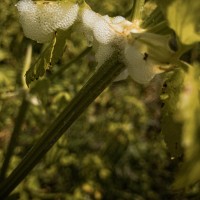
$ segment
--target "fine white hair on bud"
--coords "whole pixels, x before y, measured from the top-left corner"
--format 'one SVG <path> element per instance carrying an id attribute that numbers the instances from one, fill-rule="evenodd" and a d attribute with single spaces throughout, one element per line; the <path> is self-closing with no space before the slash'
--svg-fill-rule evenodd
<path id="1" fill-rule="evenodd" d="M 104 44 L 108 44 L 112 42 L 116 37 L 116 33 L 112 28 L 105 18 L 97 13 L 96 13 L 90 9 L 84 9 L 82 12 L 82 19 L 83 25 L 87 33 L 88 32 L 92 32 L 95 39 L 100 43 Z"/>
<path id="2" fill-rule="evenodd" d="M 104 20 L 105 18 L 108 23 L 109 23 L 113 30 L 115 30 L 115 33 L 116 31 L 119 35 L 123 35 L 124 37 L 131 31 L 127 31 L 131 28 L 129 27 L 132 27 L 132 22 L 129 21 L 124 18 L 125 17 L 120 16 L 112 17 L 114 18 L 104 16 Z"/>
<path id="3" fill-rule="evenodd" d="M 101 14 L 96 13 L 89 8 L 84 8 L 81 14 L 83 25 L 83 29 L 87 39 L 88 39 L 90 43 L 92 42 L 95 49 L 95 57 L 98 64 L 97 68 L 101 66 L 104 62 L 110 58 L 115 50 L 114 44 L 118 43 L 121 39 L 121 37 L 117 31 L 112 27 L 111 23 L 110 18 L 108 15 L 104 16 L 99 15 Z"/>
<path id="4" fill-rule="evenodd" d="M 147 33 L 143 32 L 139 33 L 132 33 L 132 31 L 131 30 L 131 34 L 128 36 L 126 45 L 125 46 L 124 53 L 125 63 L 127 63 L 127 66 L 129 74 L 133 79 L 139 83 L 145 84 L 149 82 L 155 75 L 161 73 L 165 71 L 171 67 L 170 60 L 175 52 L 169 48 L 170 35 L 160 35 L 152 33 Z"/>
<path id="5" fill-rule="evenodd" d="M 153 64 L 150 59 L 147 58 L 148 55 L 146 54 L 147 55 L 141 53 L 132 45 L 127 44 L 125 48 L 125 53 L 124 51 L 125 57 L 125 64 L 126 62 L 128 72 L 131 78 L 137 82 L 142 84 L 146 84 L 153 78 L 155 74 Z"/>
<path id="6" fill-rule="evenodd" d="M 31 0 L 20 0 L 16 5 L 19 12 L 20 21 L 22 25 L 22 26 L 25 36 L 31 39 L 35 40 L 40 43 L 43 43 L 51 41 L 56 30 L 59 29 L 65 30 L 69 28 L 75 21 L 77 19 L 79 7 L 77 4 L 69 2 L 70 1 L 57 1 L 59 2 L 51 1 L 40 1 L 34 2 Z"/>
<path id="7" fill-rule="evenodd" d="M 169 45 L 170 37 L 147 32 L 144 29 L 140 28 L 140 20 L 135 20 L 131 22 L 120 16 L 112 18 L 107 15 L 103 16 L 93 11 L 86 3 L 78 5 L 75 0 L 49 1 L 20 0 L 16 5 L 19 12 L 20 21 L 26 36 L 40 43 L 48 42 L 52 40 L 55 32 L 58 29 L 67 30 L 77 19 L 90 45 L 93 45 L 95 52 L 95 58 L 98 63 L 97 67 L 99 67 L 111 57 L 116 50 L 119 56 L 117 59 L 122 59 L 127 68 L 115 79 L 118 80 L 125 79 L 128 75 L 137 82 L 142 84 L 146 84 L 157 74 L 170 67 L 170 60 L 174 53 L 174 52 Z"/>
<path id="8" fill-rule="evenodd" d="M 160 35 L 153 33 L 143 32 L 145 33 L 131 33 L 128 39 L 128 43 L 136 47 L 138 51 L 143 52 L 148 52 L 148 53 L 152 59 L 156 60 L 162 63 L 167 63 L 173 55 L 176 52 L 170 48 L 169 44 L 171 37 L 170 35 Z"/>
<path id="9" fill-rule="evenodd" d="M 95 56 L 96 60 L 98 63 L 97 68 L 99 67 L 107 60 L 111 57 L 115 49 L 109 44 L 105 45 L 99 45 L 97 48 Z"/>

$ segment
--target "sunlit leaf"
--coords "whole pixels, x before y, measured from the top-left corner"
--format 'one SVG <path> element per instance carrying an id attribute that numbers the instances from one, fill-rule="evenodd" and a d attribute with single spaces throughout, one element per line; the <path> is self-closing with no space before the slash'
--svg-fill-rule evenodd
<path id="1" fill-rule="evenodd" d="M 174 185 L 177 189 L 194 183 L 200 179 L 200 175 L 199 171 L 200 167 L 200 159 L 199 155 L 200 149 L 200 104 L 199 100 L 200 78 L 200 73 L 199 66 L 188 66 L 188 72 L 185 77 L 182 92 L 180 96 L 179 105 L 179 119 L 183 124 L 183 135 L 182 142 L 184 149 L 184 153 L 185 159 Z"/>
<path id="2" fill-rule="evenodd" d="M 62 55 L 65 48 L 65 44 L 67 36 L 67 33 L 64 31 L 58 30 L 55 34 L 55 36 L 51 43 L 49 45 L 44 51 L 38 59 L 31 67 L 27 72 L 26 75 L 26 82 L 28 86 L 32 81 L 36 80 L 40 77 L 43 77 L 45 74 L 46 70 L 48 70 L 54 65 L 55 65 Z"/>
<path id="3" fill-rule="evenodd" d="M 200 41 L 200 1 L 196 0 L 192 0 L 188 1 L 184 0 L 177 0 L 171 1 L 173 0 L 168 0 L 166 1 L 158 1 L 158 3 L 165 14 L 170 26 L 176 33 L 182 43 L 188 45 Z"/>
<path id="4" fill-rule="evenodd" d="M 181 138 L 182 129 L 182 125 L 180 121 L 178 121 L 176 117 L 178 110 L 177 108 L 180 94 L 183 82 L 184 71 L 180 70 L 176 70 L 174 73 L 166 83 L 166 88 L 161 97 L 164 103 L 164 106 L 162 110 L 162 124 L 161 122 L 162 133 L 164 136 L 165 141 L 169 151 L 172 157 L 178 157 L 182 155 Z"/>

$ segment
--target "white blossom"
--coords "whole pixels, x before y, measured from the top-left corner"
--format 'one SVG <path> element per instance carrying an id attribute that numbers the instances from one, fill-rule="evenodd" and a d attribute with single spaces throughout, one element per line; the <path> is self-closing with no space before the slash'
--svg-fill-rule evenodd
<path id="1" fill-rule="evenodd" d="M 40 43 L 43 43 L 51 41 L 56 30 L 59 29 L 65 30 L 69 28 L 75 21 L 77 19 L 79 7 L 77 4 L 72 3 L 69 1 L 39 1 L 35 2 L 31 0 L 20 0 L 16 5 L 19 12 L 20 21 L 22 25 L 22 26 L 25 36 L 31 39 L 35 40 Z"/>
<path id="2" fill-rule="evenodd" d="M 87 9 L 87 8 L 83 10 L 82 14 L 82 18 L 83 26 L 86 32 L 86 34 L 91 34 L 91 32 L 93 36 L 99 43 L 104 44 L 109 44 L 113 42 L 113 41 L 116 37 L 116 32 L 115 32 L 107 21 L 106 18 L 97 13 L 96 13 L 90 9 Z"/>
<path id="3" fill-rule="evenodd" d="M 87 39 L 89 44 L 93 46 L 96 53 L 95 58 L 98 63 L 97 67 L 99 67 L 112 56 L 114 51 L 118 51 L 120 57 L 116 59 L 121 59 L 127 67 L 115 80 L 120 80 L 127 77 L 128 75 L 134 80 L 139 83 L 144 84 L 148 83 L 156 74 L 162 72 L 161 67 L 169 67 L 168 63 L 174 52 L 169 47 L 169 37 L 146 32 L 144 29 L 140 28 L 140 21 L 138 20 L 131 22 L 120 16 L 112 18 L 107 15 L 103 16 L 95 12 L 85 3 L 79 9 L 79 5 L 69 0 L 57 1 L 37 1 L 37 3 L 30 0 L 20 0 L 16 5 L 19 12 L 20 19 L 24 32 L 26 36 L 41 43 L 47 42 L 52 40 L 54 32 L 58 29 L 66 30 L 77 20 L 79 20 L 80 28 L 84 33 Z"/>
<path id="4" fill-rule="evenodd" d="M 124 51 L 125 56 L 125 60 L 127 67 L 128 73 L 131 77 L 134 80 L 139 83 L 144 84 L 148 83 L 154 76 L 155 74 L 152 63 L 149 60 L 145 59 L 145 55 L 144 55 L 136 49 L 133 45 L 127 44 Z"/>

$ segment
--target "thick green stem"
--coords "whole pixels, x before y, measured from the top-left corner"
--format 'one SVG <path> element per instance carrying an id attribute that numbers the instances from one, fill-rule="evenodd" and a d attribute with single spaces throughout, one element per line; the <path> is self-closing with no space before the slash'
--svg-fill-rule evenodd
<path id="1" fill-rule="evenodd" d="M 3 199 L 8 196 L 13 189 L 18 185 L 35 166 L 44 156 L 48 151 L 64 133 L 73 123 L 95 99 L 96 97 L 100 95 L 103 91 L 125 67 L 123 63 L 119 61 L 119 56 L 116 51 L 113 56 L 100 67 L 88 81 L 86 84 L 73 99 L 69 104 L 50 126 L 44 133 L 37 143 L 34 145 L 16 168 L 0 186 L 0 199 Z"/>
<path id="2" fill-rule="evenodd" d="M 26 99 L 26 95 L 24 94 L 21 105 L 19 109 L 18 115 L 15 121 L 15 125 L 13 131 L 8 145 L 6 154 L 5 159 L 2 166 L 0 176 L 0 182 L 1 182 L 5 179 L 7 171 L 8 170 L 10 161 L 17 143 L 18 137 L 20 130 L 25 118 L 28 106 L 28 103 Z"/>

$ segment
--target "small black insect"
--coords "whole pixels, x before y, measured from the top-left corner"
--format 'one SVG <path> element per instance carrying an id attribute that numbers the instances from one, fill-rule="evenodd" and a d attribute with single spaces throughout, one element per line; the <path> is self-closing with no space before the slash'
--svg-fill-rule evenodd
<path id="1" fill-rule="evenodd" d="M 145 60 L 146 61 L 149 55 L 145 52 L 144 55 L 143 60 Z"/>

